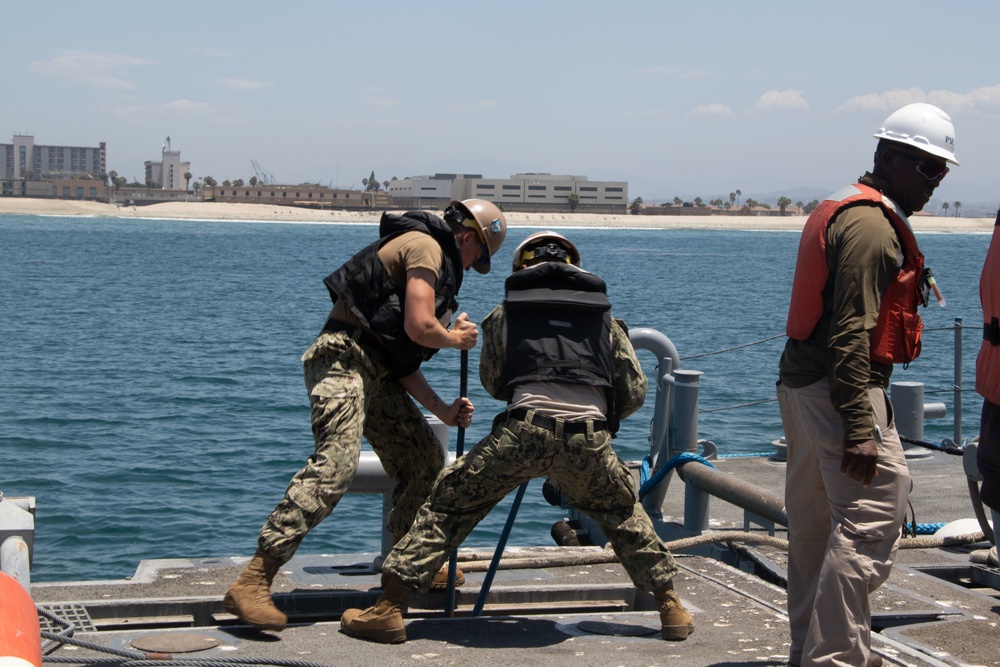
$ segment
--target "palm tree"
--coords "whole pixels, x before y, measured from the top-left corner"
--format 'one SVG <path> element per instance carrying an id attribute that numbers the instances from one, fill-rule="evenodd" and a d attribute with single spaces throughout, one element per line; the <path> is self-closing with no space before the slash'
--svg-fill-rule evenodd
<path id="1" fill-rule="evenodd" d="M 640 197 L 635 198 L 630 206 L 630 212 L 634 215 L 639 215 L 642 209 L 643 199 Z"/>
<path id="2" fill-rule="evenodd" d="M 941 206 L 941 207 L 944 211 L 945 218 L 947 215 L 950 204 L 947 202 L 943 202 Z"/>
<path id="3" fill-rule="evenodd" d="M 696 197 L 693 202 L 696 206 L 700 207 L 703 205 L 703 201 L 701 197 Z"/>
<path id="4" fill-rule="evenodd" d="M 205 186 L 210 187 L 212 191 L 212 199 L 216 198 L 215 197 L 215 188 L 218 182 L 213 177 L 209 175 L 204 177 L 203 181 Z"/>
<path id="5" fill-rule="evenodd" d="M 960 210 L 961 206 L 962 205 L 960 201 L 954 201 L 953 205 L 955 212 L 955 217 L 959 217 Z"/>
<path id="6" fill-rule="evenodd" d="M 791 204 L 791 200 L 785 196 L 780 196 L 777 202 L 780 211 L 780 215 L 784 216 L 786 214 L 786 210 L 787 206 Z"/>
<path id="7" fill-rule="evenodd" d="M 680 206 L 683 202 L 683 201 L 680 197 L 674 196 L 673 201 L 674 205 Z"/>
<path id="8" fill-rule="evenodd" d="M 735 192 L 731 192 L 730 194 L 729 192 L 729 199 L 730 207 L 734 205 L 735 205 L 736 197 L 737 196 Z"/>
<path id="9" fill-rule="evenodd" d="M 574 192 L 568 195 L 568 201 L 569 207 L 571 212 L 575 211 L 579 203 L 579 195 Z"/>
<path id="10" fill-rule="evenodd" d="M 118 175 L 116 171 L 113 170 L 108 173 L 108 181 L 112 189 L 113 195 L 117 195 L 118 187 Z"/>
<path id="11" fill-rule="evenodd" d="M 797 200 L 795 204 L 798 210 L 799 214 L 801 214 L 802 213 L 803 203 L 801 200 Z"/>
<path id="12" fill-rule="evenodd" d="M 742 194 L 741 190 L 739 189 L 735 190 L 735 192 L 736 197 L 737 201 L 737 207 L 739 207 L 739 200 Z"/>
<path id="13" fill-rule="evenodd" d="M 184 180 L 185 179 L 186 183 L 185 190 L 189 190 L 190 188 L 190 181 L 192 177 L 192 175 L 190 171 L 186 171 L 183 175 Z"/>

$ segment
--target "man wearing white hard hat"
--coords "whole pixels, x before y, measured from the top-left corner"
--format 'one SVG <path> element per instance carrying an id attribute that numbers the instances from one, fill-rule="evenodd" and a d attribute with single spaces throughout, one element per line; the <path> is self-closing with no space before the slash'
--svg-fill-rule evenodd
<path id="1" fill-rule="evenodd" d="M 790 665 L 881 666 L 882 659 L 870 650 L 871 615 L 867 596 L 887 580 L 895 558 L 910 487 L 910 477 L 887 392 L 894 363 L 908 364 L 920 354 L 922 325 L 918 311 L 934 285 L 907 218 L 925 206 L 955 160 L 955 132 L 950 117 L 934 105 L 919 103 L 905 106 L 891 114 L 873 136 L 878 139 L 872 171 L 820 203 L 807 220 L 800 241 L 786 329 L 788 338 L 780 361 L 777 393 L 788 451 L 785 498 L 789 524 L 788 605 L 791 632 Z"/>

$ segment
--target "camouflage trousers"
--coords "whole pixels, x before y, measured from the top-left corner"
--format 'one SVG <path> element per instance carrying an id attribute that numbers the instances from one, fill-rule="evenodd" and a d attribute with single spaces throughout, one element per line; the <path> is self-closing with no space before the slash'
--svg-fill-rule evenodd
<path id="1" fill-rule="evenodd" d="M 291 558 L 307 534 L 331 513 L 350 485 L 358 467 L 362 436 L 369 442 L 395 486 L 392 492 L 393 507 L 386 527 L 397 540 L 408 531 L 419 508 L 430 494 L 433 484 L 445 461 L 442 447 L 422 413 L 398 382 L 394 380 L 378 354 L 369 352 L 344 332 L 321 334 L 303 355 L 304 374 L 311 407 L 311 419 L 315 448 L 305 465 L 294 475 L 282 499 L 266 521 L 258 539 L 259 548 L 286 563 Z"/>
<path id="2" fill-rule="evenodd" d="M 648 516 L 639 504 L 630 472 L 610 447 L 610 433 L 589 428 L 585 433 L 563 434 L 560 421 L 555 432 L 530 424 L 530 410 L 523 421 L 508 418 L 460 459 L 443 470 L 428 501 L 422 506 L 409 532 L 397 543 L 384 562 L 383 569 L 397 576 L 413 589 L 425 591 L 451 552 L 458 547 L 473 529 L 511 490 L 536 477 L 552 476 L 571 505 L 586 513 L 600 525 L 624 568 L 639 589 L 652 593 L 668 582 L 678 571 L 671 553 L 658 537 Z"/>

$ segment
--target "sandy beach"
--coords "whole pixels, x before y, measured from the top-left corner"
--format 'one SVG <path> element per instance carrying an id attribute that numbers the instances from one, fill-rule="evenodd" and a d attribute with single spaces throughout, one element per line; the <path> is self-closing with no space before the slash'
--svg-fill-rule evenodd
<path id="1" fill-rule="evenodd" d="M 0 214 L 175 219 L 233 221 L 296 222 L 378 222 L 381 211 L 354 212 L 305 209 L 286 206 L 208 202 L 166 202 L 137 207 L 129 207 L 86 201 L 1 197 Z M 742 230 L 801 230 L 806 219 L 804 215 L 780 216 L 667 216 L 645 215 L 598 215 L 582 213 L 512 213 L 506 214 L 510 227 L 605 227 L 661 229 Z M 992 232 L 994 218 L 944 217 L 918 214 L 910 218 L 916 232 Z"/>

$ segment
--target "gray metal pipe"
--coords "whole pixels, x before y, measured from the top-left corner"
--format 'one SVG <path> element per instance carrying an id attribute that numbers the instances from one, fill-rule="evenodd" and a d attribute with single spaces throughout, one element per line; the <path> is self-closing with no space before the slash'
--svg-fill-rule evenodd
<path id="1" fill-rule="evenodd" d="M 890 396 L 896 429 L 900 435 L 918 441 L 924 440 L 924 421 L 925 417 L 924 386 L 923 382 L 907 381 L 897 381 L 890 384 Z M 930 451 L 913 444 L 904 443 L 903 447 L 905 458 L 909 460 L 930 458 L 932 455 Z"/>
<path id="2" fill-rule="evenodd" d="M 5 539 L 0 547 L 0 563 L 2 563 L 2 571 L 21 584 L 30 595 L 31 588 L 29 546 L 21 536 L 10 536 Z"/>
<path id="3" fill-rule="evenodd" d="M 674 405 L 675 373 L 680 365 L 679 355 L 675 346 L 669 338 L 661 332 L 648 328 L 634 328 L 629 331 L 630 342 L 636 350 L 646 350 L 654 354 L 658 360 L 655 375 L 649 374 L 653 380 L 650 384 L 650 390 L 655 390 L 654 408 L 649 437 L 650 467 L 653 471 L 668 461 L 671 455 L 671 435 L 670 428 Z M 669 475 L 659 483 L 656 488 L 644 497 L 642 504 L 647 513 L 655 520 L 662 517 L 662 508 L 669 486 Z"/>
<path id="4" fill-rule="evenodd" d="M 23 582 L 27 590 L 30 584 L 30 563 L 33 557 L 35 498 L 31 496 L 21 497 L 6 497 L 0 491 L 0 542 L 3 546 L 0 550 L 0 569 Z M 23 570 L 23 575 L 14 574 Z"/>
<path id="5" fill-rule="evenodd" d="M 675 346 L 667 336 L 658 331 L 648 328 L 636 328 L 629 331 L 630 342 L 636 350 L 647 350 L 657 357 L 657 367 L 655 379 L 650 389 L 655 389 L 655 399 L 650 438 L 651 466 L 656 467 L 662 460 L 669 458 L 668 430 L 673 402 L 673 372 L 680 367 L 680 359 Z"/>
<path id="6" fill-rule="evenodd" d="M 698 462 L 691 462 L 678 467 L 678 474 L 687 485 L 696 487 L 712 495 L 778 524 L 788 526 L 788 521 L 783 498 L 767 490 Z M 685 528 L 690 528 L 685 520 Z"/>
<path id="7" fill-rule="evenodd" d="M 963 321 L 961 317 L 955 317 L 954 350 L 954 417 L 953 426 L 954 442 L 960 446 L 962 443 L 962 387 L 963 377 L 962 373 L 963 353 Z"/>
<path id="8" fill-rule="evenodd" d="M 389 477 L 377 455 L 371 451 L 362 451 L 360 457 L 357 471 L 348 489 L 348 493 L 372 493 L 389 494 L 392 490 L 394 483 Z M 445 465 L 449 465 L 455 461 L 455 452 L 447 452 L 445 458 Z"/>
<path id="9" fill-rule="evenodd" d="M 640 327 L 629 330 L 629 338 L 634 348 L 649 350 L 661 360 L 670 359 L 670 367 L 663 369 L 668 373 L 680 367 L 680 358 L 675 346 L 666 335 L 653 329 Z"/>

